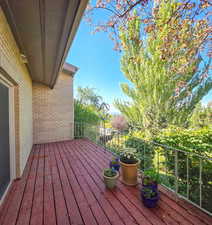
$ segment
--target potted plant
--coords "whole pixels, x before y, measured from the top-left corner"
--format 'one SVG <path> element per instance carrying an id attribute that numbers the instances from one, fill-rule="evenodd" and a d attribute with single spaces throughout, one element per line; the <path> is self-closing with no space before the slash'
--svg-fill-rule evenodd
<path id="1" fill-rule="evenodd" d="M 155 191 L 159 190 L 158 189 L 159 175 L 155 170 L 156 169 L 149 169 L 145 171 L 144 170 L 144 175 L 142 181 L 142 188 L 149 188 Z"/>
<path id="2" fill-rule="evenodd" d="M 137 184 L 137 173 L 138 169 L 139 161 L 136 157 L 136 150 L 132 148 L 126 148 L 128 149 L 124 149 L 124 150 L 120 157 L 120 161 L 122 172 L 122 182 L 127 185 L 133 186 Z"/>
<path id="3" fill-rule="evenodd" d="M 107 188 L 112 189 L 116 186 L 116 182 L 119 175 L 117 171 L 112 168 L 112 169 L 110 168 L 106 168 L 108 169 L 104 169 L 103 175 L 104 179 L 104 182 Z"/>
<path id="4" fill-rule="evenodd" d="M 144 205 L 149 208 L 153 208 L 156 207 L 157 203 L 159 199 L 159 194 L 157 190 L 153 190 L 153 189 L 149 187 L 146 187 L 142 188 L 141 196 L 144 204 Z"/>
<path id="5" fill-rule="evenodd" d="M 109 166 L 111 167 L 109 168 L 114 168 L 115 170 L 119 172 L 120 166 L 119 157 L 113 157 L 111 161 L 110 162 Z"/>

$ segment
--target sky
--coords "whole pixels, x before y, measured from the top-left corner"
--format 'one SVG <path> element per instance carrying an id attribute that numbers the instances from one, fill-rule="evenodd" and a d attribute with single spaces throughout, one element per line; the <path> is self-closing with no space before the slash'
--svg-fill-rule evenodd
<path id="1" fill-rule="evenodd" d="M 98 95 L 101 95 L 106 103 L 110 104 L 110 113 L 118 113 L 117 109 L 113 105 L 114 99 L 126 99 L 126 96 L 122 92 L 120 87 L 120 83 L 128 82 L 124 75 L 120 69 L 120 53 L 113 50 L 114 45 L 112 41 L 108 38 L 107 33 L 99 32 L 95 34 L 91 34 L 92 28 L 83 20 L 82 20 L 77 33 L 68 54 L 66 61 L 78 67 L 79 69 L 75 75 L 74 82 L 74 93 L 75 97 L 78 86 L 84 87 L 88 86 L 89 87 L 96 88 Z M 212 89 L 209 94 L 203 98 L 202 102 L 205 106 L 208 101 L 212 101 Z"/>
<path id="2" fill-rule="evenodd" d="M 78 86 L 84 87 L 88 86 L 96 89 L 97 93 L 103 97 L 104 101 L 110 105 L 110 112 L 118 112 L 112 104 L 115 98 L 126 99 L 122 92 L 120 87 L 120 83 L 124 82 L 128 82 L 120 70 L 120 53 L 113 50 L 114 45 L 112 41 L 108 37 L 106 33 L 100 32 L 95 34 L 91 34 L 92 29 L 86 22 L 82 20 L 74 41 L 71 47 L 67 57 L 66 61 L 78 67 L 79 69 L 75 75 L 74 82 L 74 91 L 76 97 L 76 91 Z"/>

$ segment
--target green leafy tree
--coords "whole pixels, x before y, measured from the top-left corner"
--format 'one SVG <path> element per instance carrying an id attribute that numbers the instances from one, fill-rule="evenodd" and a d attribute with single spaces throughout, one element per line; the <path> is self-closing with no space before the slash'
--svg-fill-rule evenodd
<path id="1" fill-rule="evenodd" d="M 121 85 L 122 91 L 132 100 L 128 102 L 124 102 L 120 100 L 115 100 L 115 105 L 122 113 L 128 117 L 129 122 L 135 126 L 141 127 L 151 135 L 157 134 L 160 129 L 165 127 L 170 124 L 186 125 L 196 104 L 208 93 L 212 86 L 212 78 L 210 68 L 210 59 L 205 54 L 203 49 L 208 45 L 208 39 L 210 32 L 208 21 L 204 18 L 194 19 L 188 19 L 187 15 L 184 11 L 185 7 L 189 7 L 194 10 L 195 5 L 186 5 L 173 0 L 167 1 L 161 0 L 157 6 L 153 11 L 151 22 L 146 25 L 144 21 L 135 13 L 127 23 L 127 29 L 124 28 L 120 30 L 120 37 L 123 53 L 121 61 L 121 68 L 125 76 L 131 83 L 131 85 L 125 83 Z"/>
<path id="2" fill-rule="evenodd" d="M 75 100 L 74 105 L 74 119 L 75 123 L 83 123 L 97 125 L 99 123 L 100 119 L 96 111 L 94 111 L 92 107 L 87 105 L 83 105 L 82 103 L 77 100 Z"/>
<path id="3" fill-rule="evenodd" d="M 78 87 L 77 92 L 78 94 L 77 98 L 79 101 L 81 103 L 85 105 L 90 105 L 96 108 L 96 109 L 99 108 L 103 100 L 102 96 L 101 96 L 97 94 L 95 89 L 94 88 L 86 87 L 82 88 L 84 87 Z"/>
<path id="4" fill-rule="evenodd" d="M 209 102 L 207 106 L 203 107 L 200 102 L 197 104 L 193 112 L 192 116 L 190 120 L 190 123 L 191 127 L 199 128 L 204 127 L 211 127 L 212 129 L 212 109 L 211 102 Z"/>
<path id="5" fill-rule="evenodd" d="M 74 106 L 74 132 L 75 138 L 78 138 L 87 137 L 87 135 L 94 141 L 97 133 L 97 128 L 100 122 L 100 119 L 98 114 L 97 111 L 94 110 L 93 106 L 82 104 L 80 101 L 76 100 L 75 99 Z"/>

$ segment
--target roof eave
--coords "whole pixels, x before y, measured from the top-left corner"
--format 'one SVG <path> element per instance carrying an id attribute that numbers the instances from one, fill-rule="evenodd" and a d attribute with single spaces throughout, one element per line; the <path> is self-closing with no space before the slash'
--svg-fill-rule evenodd
<path id="1" fill-rule="evenodd" d="M 60 72 L 63 68 L 64 63 L 70 47 L 73 41 L 73 40 L 78 28 L 82 17 L 88 2 L 88 0 L 81 0 L 76 13 L 74 21 L 70 29 L 68 38 L 66 42 L 65 48 L 63 50 L 61 54 L 62 54 L 61 60 L 58 60 L 56 63 L 55 69 L 55 73 L 53 74 L 52 81 L 49 87 L 53 89 L 56 82 L 58 78 Z M 68 22 L 68 18 L 66 18 L 66 23 Z"/>

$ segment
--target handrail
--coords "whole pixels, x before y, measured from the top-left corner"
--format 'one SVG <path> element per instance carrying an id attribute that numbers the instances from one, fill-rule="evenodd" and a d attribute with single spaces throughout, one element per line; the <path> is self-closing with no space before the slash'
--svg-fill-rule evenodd
<path id="1" fill-rule="evenodd" d="M 200 154 L 200 155 L 194 152 L 186 151 L 181 149 L 175 148 L 174 147 L 162 144 L 155 141 L 150 141 L 142 140 L 142 141 L 146 142 L 144 143 L 149 143 L 160 146 L 161 147 L 165 147 L 167 149 L 174 150 L 178 150 L 176 151 L 182 152 L 186 154 L 194 155 L 203 159 L 209 160 L 212 161 L 212 157 L 204 156 Z M 142 139 L 140 139 L 136 137 L 134 137 L 135 139 L 140 140 Z M 195 149 L 190 149 L 193 150 Z"/>

